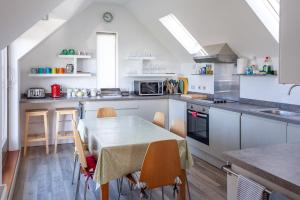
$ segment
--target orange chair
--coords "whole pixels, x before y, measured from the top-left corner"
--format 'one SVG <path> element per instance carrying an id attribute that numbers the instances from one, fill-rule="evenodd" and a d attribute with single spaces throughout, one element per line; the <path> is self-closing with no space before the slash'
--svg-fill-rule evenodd
<path id="1" fill-rule="evenodd" d="M 185 122 L 182 120 L 179 119 L 175 120 L 172 124 L 170 128 L 170 132 L 171 132 L 183 138 L 186 138 L 187 134 L 185 126 L 186 128 L 186 126 Z M 189 198 L 190 200 L 191 198 L 189 184 L 186 173 L 185 175 L 187 186 Z"/>
<path id="2" fill-rule="evenodd" d="M 106 107 L 98 109 L 97 114 L 97 118 L 112 117 L 116 117 L 117 115 L 117 113 L 115 109 L 111 107 Z"/>
<path id="3" fill-rule="evenodd" d="M 175 120 L 172 124 L 170 128 L 170 132 L 171 132 L 183 138 L 186 138 L 187 135 L 185 126 L 185 122 L 182 120 L 176 119 L 178 120 Z"/>
<path id="4" fill-rule="evenodd" d="M 152 123 L 154 123 L 154 124 L 163 128 L 165 128 L 165 117 L 164 113 L 160 112 L 155 112 L 154 118 Z"/>
<path id="5" fill-rule="evenodd" d="M 86 200 L 86 195 L 88 183 L 88 180 L 93 178 L 94 172 L 96 165 L 96 159 L 91 155 L 86 155 L 84 149 L 84 145 L 82 142 L 79 132 L 76 130 L 74 134 L 75 142 L 75 147 L 78 154 L 78 158 L 80 163 L 79 172 L 76 189 L 75 198 L 76 198 L 79 191 L 80 179 L 80 174 L 84 174 L 82 175 L 86 176 L 84 192 L 84 200 Z M 89 161 L 89 162 L 86 161 L 90 160 Z"/>
<path id="6" fill-rule="evenodd" d="M 147 197 L 146 188 L 151 190 L 155 188 L 162 187 L 162 197 L 164 197 L 164 193 L 163 186 L 174 185 L 177 190 L 179 184 L 181 183 L 179 178 L 181 174 L 181 168 L 179 152 L 178 145 L 176 140 L 166 140 L 164 141 L 160 141 L 154 142 L 149 144 L 142 166 L 141 171 L 135 172 L 131 174 L 127 175 L 127 178 L 141 190 L 142 197 Z M 150 193 L 150 200 L 151 198 L 151 191 Z"/>

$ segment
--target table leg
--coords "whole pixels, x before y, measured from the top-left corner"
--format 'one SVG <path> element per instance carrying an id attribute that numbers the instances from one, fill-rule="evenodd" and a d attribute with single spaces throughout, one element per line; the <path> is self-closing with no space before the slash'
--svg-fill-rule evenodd
<path id="1" fill-rule="evenodd" d="M 181 175 L 180 179 L 182 183 L 180 186 L 180 195 L 178 195 L 178 199 L 186 200 L 186 170 L 182 169 Z"/>
<path id="2" fill-rule="evenodd" d="M 102 184 L 101 187 L 100 199 L 103 200 L 109 200 L 109 183 L 105 183 L 107 184 Z"/>

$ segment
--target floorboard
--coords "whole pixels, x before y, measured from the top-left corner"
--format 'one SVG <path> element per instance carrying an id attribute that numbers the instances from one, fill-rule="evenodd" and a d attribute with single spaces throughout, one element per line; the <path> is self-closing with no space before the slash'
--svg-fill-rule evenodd
<path id="1" fill-rule="evenodd" d="M 73 186 L 71 183 L 72 179 L 73 153 L 74 148 L 72 144 L 67 144 L 63 145 L 58 145 L 58 154 L 53 154 L 52 152 L 48 155 L 45 154 L 44 147 L 30 147 L 27 156 L 21 159 L 20 167 L 13 198 L 15 200 L 74 200 L 76 183 Z M 188 171 L 188 178 L 190 185 L 192 200 L 226 200 L 226 177 L 224 172 L 195 157 L 194 158 L 194 166 Z M 121 199 L 124 200 L 139 200 L 139 191 L 136 190 L 130 191 L 127 181 L 124 180 L 122 188 Z M 97 189 L 96 184 L 89 180 L 89 189 L 87 193 L 87 200 L 94 200 L 99 199 L 99 188 Z M 110 181 L 110 199 L 118 199 L 118 193 L 116 183 L 116 181 Z M 173 195 L 173 191 L 171 187 L 165 187 L 165 200 L 174 199 Z M 152 190 L 152 199 L 161 199 L 161 189 Z M 84 177 L 81 177 L 80 186 L 80 190 L 78 199 L 83 199 Z"/>

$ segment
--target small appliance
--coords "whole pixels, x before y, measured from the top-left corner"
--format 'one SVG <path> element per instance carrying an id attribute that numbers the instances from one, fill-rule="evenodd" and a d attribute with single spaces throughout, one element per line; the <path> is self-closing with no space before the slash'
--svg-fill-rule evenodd
<path id="1" fill-rule="evenodd" d="M 156 96 L 163 95 L 163 85 L 164 87 L 163 81 L 145 80 L 135 80 L 134 83 L 134 92 L 136 95 L 145 96 Z"/>
<path id="2" fill-rule="evenodd" d="M 27 98 L 31 99 L 36 98 L 36 99 L 41 98 L 45 98 L 45 89 L 43 88 L 29 88 L 27 91 Z"/>
<path id="3" fill-rule="evenodd" d="M 57 84 L 53 84 L 52 86 L 51 84 L 51 95 L 53 98 L 57 98 L 61 96 L 61 86 Z"/>

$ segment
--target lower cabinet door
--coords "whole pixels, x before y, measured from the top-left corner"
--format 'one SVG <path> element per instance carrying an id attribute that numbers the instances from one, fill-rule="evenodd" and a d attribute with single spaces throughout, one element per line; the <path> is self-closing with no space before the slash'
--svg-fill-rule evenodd
<path id="1" fill-rule="evenodd" d="M 216 157 L 220 159 L 225 161 L 223 158 L 223 152 L 225 151 L 236 150 L 240 149 L 240 119 L 241 113 L 233 112 L 225 110 L 214 108 L 210 108 L 209 117 L 209 136 L 210 142 L 209 143 L 210 152 Z"/>
<path id="2" fill-rule="evenodd" d="M 286 136 L 287 132 L 286 131 L 287 123 L 279 121 L 269 119 L 255 116 L 251 115 L 243 114 L 241 118 L 241 143 L 242 149 L 245 148 L 257 147 L 275 144 L 279 144 L 286 143 Z"/>
<path id="3" fill-rule="evenodd" d="M 294 143 L 300 143 L 300 125 L 292 124 L 288 124 L 287 129 L 287 143 L 291 144 Z"/>

